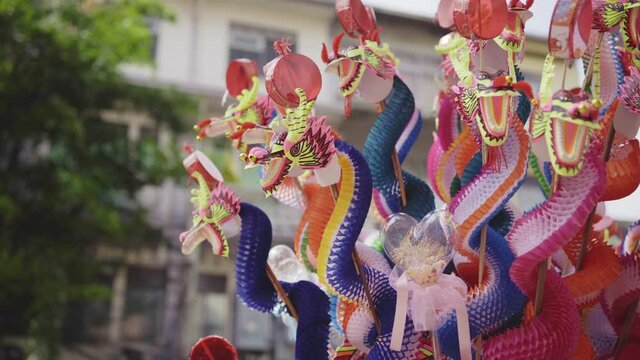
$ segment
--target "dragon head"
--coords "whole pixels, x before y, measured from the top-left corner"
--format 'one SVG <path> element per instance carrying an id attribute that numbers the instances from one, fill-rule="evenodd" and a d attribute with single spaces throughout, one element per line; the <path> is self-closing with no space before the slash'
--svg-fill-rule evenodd
<path id="1" fill-rule="evenodd" d="M 343 33 L 334 38 L 332 48 L 333 52 L 329 54 L 326 44 L 323 44 L 321 55 L 323 61 L 327 66 L 327 71 L 335 73 L 340 77 L 339 88 L 345 99 L 345 113 L 348 117 L 351 111 L 351 98 L 358 89 L 363 97 L 367 98 L 367 92 L 372 88 L 371 84 L 361 89 L 359 87 L 362 81 L 375 81 L 381 84 L 391 83 L 396 70 L 397 60 L 386 43 L 380 45 L 379 40 L 379 29 L 368 39 L 364 39 L 360 45 L 356 47 L 351 47 L 344 50 L 340 50 L 340 44 L 345 34 Z M 372 97 L 381 97 L 377 94 Z"/>
<path id="2" fill-rule="evenodd" d="M 575 88 L 571 90 L 560 90 L 553 94 L 551 105 L 546 114 L 549 118 L 547 125 L 549 130 L 545 132 L 551 162 L 554 169 L 560 176 L 573 176 L 581 169 L 589 139 L 593 131 L 602 127 L 598 122 L 599 109 L 602 105 L 601 99 L 590 100 L 590 96 L 580 88 Z"/>
<path id="3" fill-rule="evenodd" d="M 520 95 L 519 90 L 524 91 L 531 99 L 533 96 L 530 85 L 523 81 L 515 82 L 511 76 L 507 75 L 501 70 L 492 74 L 485 71 L 478 72 L 476 76 L 477 84 L 477 92 L 480 114 L 476 118 L 479 130 L 483 140 L 488 146 L 498 146 L 505 143 L 508 129 L 508 121 L 513 112 L 514 99 Z"/>
<path id="4" fill-rule="evenodd" d="M 259 98 L 257 95 L 260 83 L 258 76 L 252 77 L 252 84 L 251 88 L 242 90 L 240 94 L 236 97 L 237 103 L 230 105 L 226 110 L 223 118 L 213 117 L 201 120 L 194 126 L 194 130 L 199 131 L 197 139 L 202 140 L 205 136 L 212 137 L 217 137 L 223 135 L 228 136 L 242 130 L 246 130 L 252 126 L 257 125 L 267 125 L 272 119 L 274 110 L 265 98 Z M 244 143 L 241 141 L 237 141 L 235 146 L 239 148 Z M 239 140 L 240 136 L 236 135 L 235 140 Z"/>
<path id="5" fill-rule="evenodd" d="M 203 154 L 196 150 L 187 158 L 192 157 L 198 158 L 200 165 L 192 165 L 193 161 L 187 162 L 185 159 L 185 166 L 191 179 L 197 183 L 198 187 L 191 190 L 191 201 L 194 207 L 192 228 L 179 236 L 183 254 L 188 254 L 194 251 L 199 244 L 207 239 L 211 244 L 214 254 L 228 257 L 229 251 L 227 237 L 235 235 L 239 230 L 239 221 L 240 202 L 237 196 L 232 190 L 222 183 L 222 179 L 211 181 L 213 177 L 210 172 L 210 166 L 216 166 Z M 207 166 L 202 166 L 202 159 L 206 159 Z"/>
<path id="6" fill-rule="evenodd" d="M 292 161 L 285 156 L 284 147 L 285 140 L 287 135 L 287 131 L 278 132 L 270 131 L 270 139 L 264 147 L 255 147 L 251 149 L 246 153 L 240 154 L 240 160 L 246 163 L 245 168 L 250 168 L 258 166 L 262 167 L 260 182 L 262 189 L 266 196 L 272 195 L 290 172 L 293 166 Z"/>
<path id="7" fill-rule="evenodd" d="M 632 4 L 635 7 L 630 7 L 627 16 L 620 27 L 622 34 L 622 40 L 627 51 L 631 54 L 631 58 L 636 67 L 640 67 L 640 21 L 637 20 L 640 16 L 640 3 L 636 2 Z"/>
<path id="8" fill-rule="evenodd" d="M 506 24 L 500 35 L 493 40 L 505 51 L 520 52 L 523 46 L 525 37 L 524 26 L 526 20 L 531 17 L 531 12 L 525 9 L 524 5 L 520 5 L 520 7 L 510 8 L 509 13 L 508 11 Z"/>
<path id="9" fill-rule="evenodd" d="M 239 95 L 236 98 L 238 102 L 234 105 L 230 105 L 225 112 L 225 118 L 230 118 L 241 124 L 247 122 L 258 123 L 259 117 L 257 109 L 255 107 L 258 98 L 257 94 L 260 83 L 259 77 L 255 76 L 252 79 L 252 86 L 248 89 L 243 89 Z"/>
<path id="10" fill-rule="evenodd" d="M 265 147 L 254 147 L 246 154 L 241 154 L 240 159 L 245 162 L 247 167 L 264 166 L 261 181 L 263 190 L 267 195 L 271 195 L 283 181 L 292 169 L 301 170 L 316 170 L 326 167 L 335 153 L 334 136 L 330 128 L 326 123 L 326 117 L 316 118 L 312 113 L 314 102 L 307 99 L 305 92 L 301 89 L 295 89 L 300 100 L 298 107 L 291 109 L 286 109 L 286 117 L 281 121 L 276 121 L 271 124 L 270 139 Z"/>
<path id="11" fill-rule="evenodd" d="M 594 23 L 594 28 L 601 32 L 608 32 L 612 28 L 619 25 L 622 38 L 622 44 L 624 49 L 631 56 L 630 58 L 634 63 L 636 67 L 640 67 L 640 2 L 633 0 L 605 1 L 601 0 L 594 3 L 593 15 Z"/>

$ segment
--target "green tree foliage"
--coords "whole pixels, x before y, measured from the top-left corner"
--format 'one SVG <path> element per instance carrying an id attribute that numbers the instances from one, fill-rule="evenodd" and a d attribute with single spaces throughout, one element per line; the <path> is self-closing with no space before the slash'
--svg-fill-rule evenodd
<path id="1" fill-rule="evenodd" d="M 34 339 L 41 359 L 55 359 L 58 351 L 67 303 L 108 296 L 108 288 L 98 285 L 96 278 L 99 268 L 94 255 L 96 244 L 105 243 L 126 247 L 140 246 L 141 241 L 160 241 L 160 235 L 147 224 L 144 211 L 134 199 L 141 186 L 160 182 L 180 168 L 178 152 L 159 149 L 154 140 L 132 142 L 127 139 L 126 129 L 107 120 L 125 113 L 145 113 L 159 124 L 178 130 L 183 119 L 195 108 L 193 99 L 169 89 L 149 88 L 128 83 L 120 71 L 122 64 L 145 63 L 151 65 L 150 50 L 153 40 L 149 27 L 149 19 L 171 19 L 171 14 L 155 0 L 0 0 L 0 336 L 7 334 L 2 331 L 24 331 Z M 24 326 L 8 326 L 8 318 L 22 317 Z"/>

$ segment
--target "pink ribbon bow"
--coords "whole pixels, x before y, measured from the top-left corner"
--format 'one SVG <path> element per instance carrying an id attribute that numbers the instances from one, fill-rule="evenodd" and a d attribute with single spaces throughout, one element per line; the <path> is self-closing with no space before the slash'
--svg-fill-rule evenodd
<path id="1" fill-rule="evenodd" d="M 401 351 L 402 342 L 407 314 L 410 315 L 416 330 L 436 332 L 438 327 L 438 316 L 454 308 L 457 314 L 457 323 L 461 360 L 472 360 L 470 332 L 466 307 L 466 298 L 467 286 L 463 280 L 453 275 L 440 274 L 435 282 L 423 286 L 414 281 L 410 281 L 408 275 L 396 266 L 389 275 L 389 283 L 397 292 L 396 308 L 390 348 L 395 351 Z"/>

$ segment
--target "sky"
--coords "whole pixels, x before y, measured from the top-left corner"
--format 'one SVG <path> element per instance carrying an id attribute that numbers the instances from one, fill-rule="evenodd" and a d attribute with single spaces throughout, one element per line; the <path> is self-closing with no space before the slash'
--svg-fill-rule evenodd
<path id="1" fill-rule="evenodd" d="M 363 0 L 363 4 L 391 13 L 399 14 L 420 19 L 433 19 L 437 10 L 439 0 Z M 526 31 L 527 35 L 540 39 L 544 39 L 547 37 L 552 14 L 552 6 L 556 0 L 536 0 L 530 10 L 534 15 L 526 24 Z M 628 221 L 634 221 L 640 218 L 640 187 L 631 195 L 623 199 L 606 203 L 607 214 L 617 220 Z M 636 137 L 640 139 L 640 133 Z"/>

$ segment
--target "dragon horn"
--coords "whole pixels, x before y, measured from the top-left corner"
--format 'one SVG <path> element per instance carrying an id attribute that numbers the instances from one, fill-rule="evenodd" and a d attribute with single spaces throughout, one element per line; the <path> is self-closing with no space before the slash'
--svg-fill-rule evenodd
<path id="1" fill-rule="evenodd" d="M 382 29 L 382 27 L 376 27 L 376 28 L 371 35 L 371 40 L 376 41 L 374 42 L 380 43 L 380 33 Z"/>
<path id="2" fill-rule="evenodd" d="M 196 137 L 197 140 L 200 141 L 206 137 L 206 129 L 204 129 L 200 130 L 200 131 Z"/>
<path id="3" fill-rule="evenodd" d="M 193 126 L 194 130 L 198 131 L 204 128 L 209 125 L 212 121 L 212 119 L 211 118 L 207 118 L 202 120 L 201 120 L 195 125 Z"/>
<path id="4" fill-rule="evenodd" d="M 345 34 L 343 31 L 342 33 L 336 36 L 333 41 L 333 50 L 335 57 L 339 53 L 340 47 L 341 42 Z"/>
<path id="5" fill-rule="evenodd" d="M 185 142 L 183 145 L 183 152 L 186 154 L 191 154 L 194 150 L 192 146 L 188 143 Z"/>
<path id="6" fill-rule="evenodd" d="M 322 61 L 326 64 L 330 63 L 329 62 L 328 50 L 325 43 L 322 44 L 321 57 Z"/>

